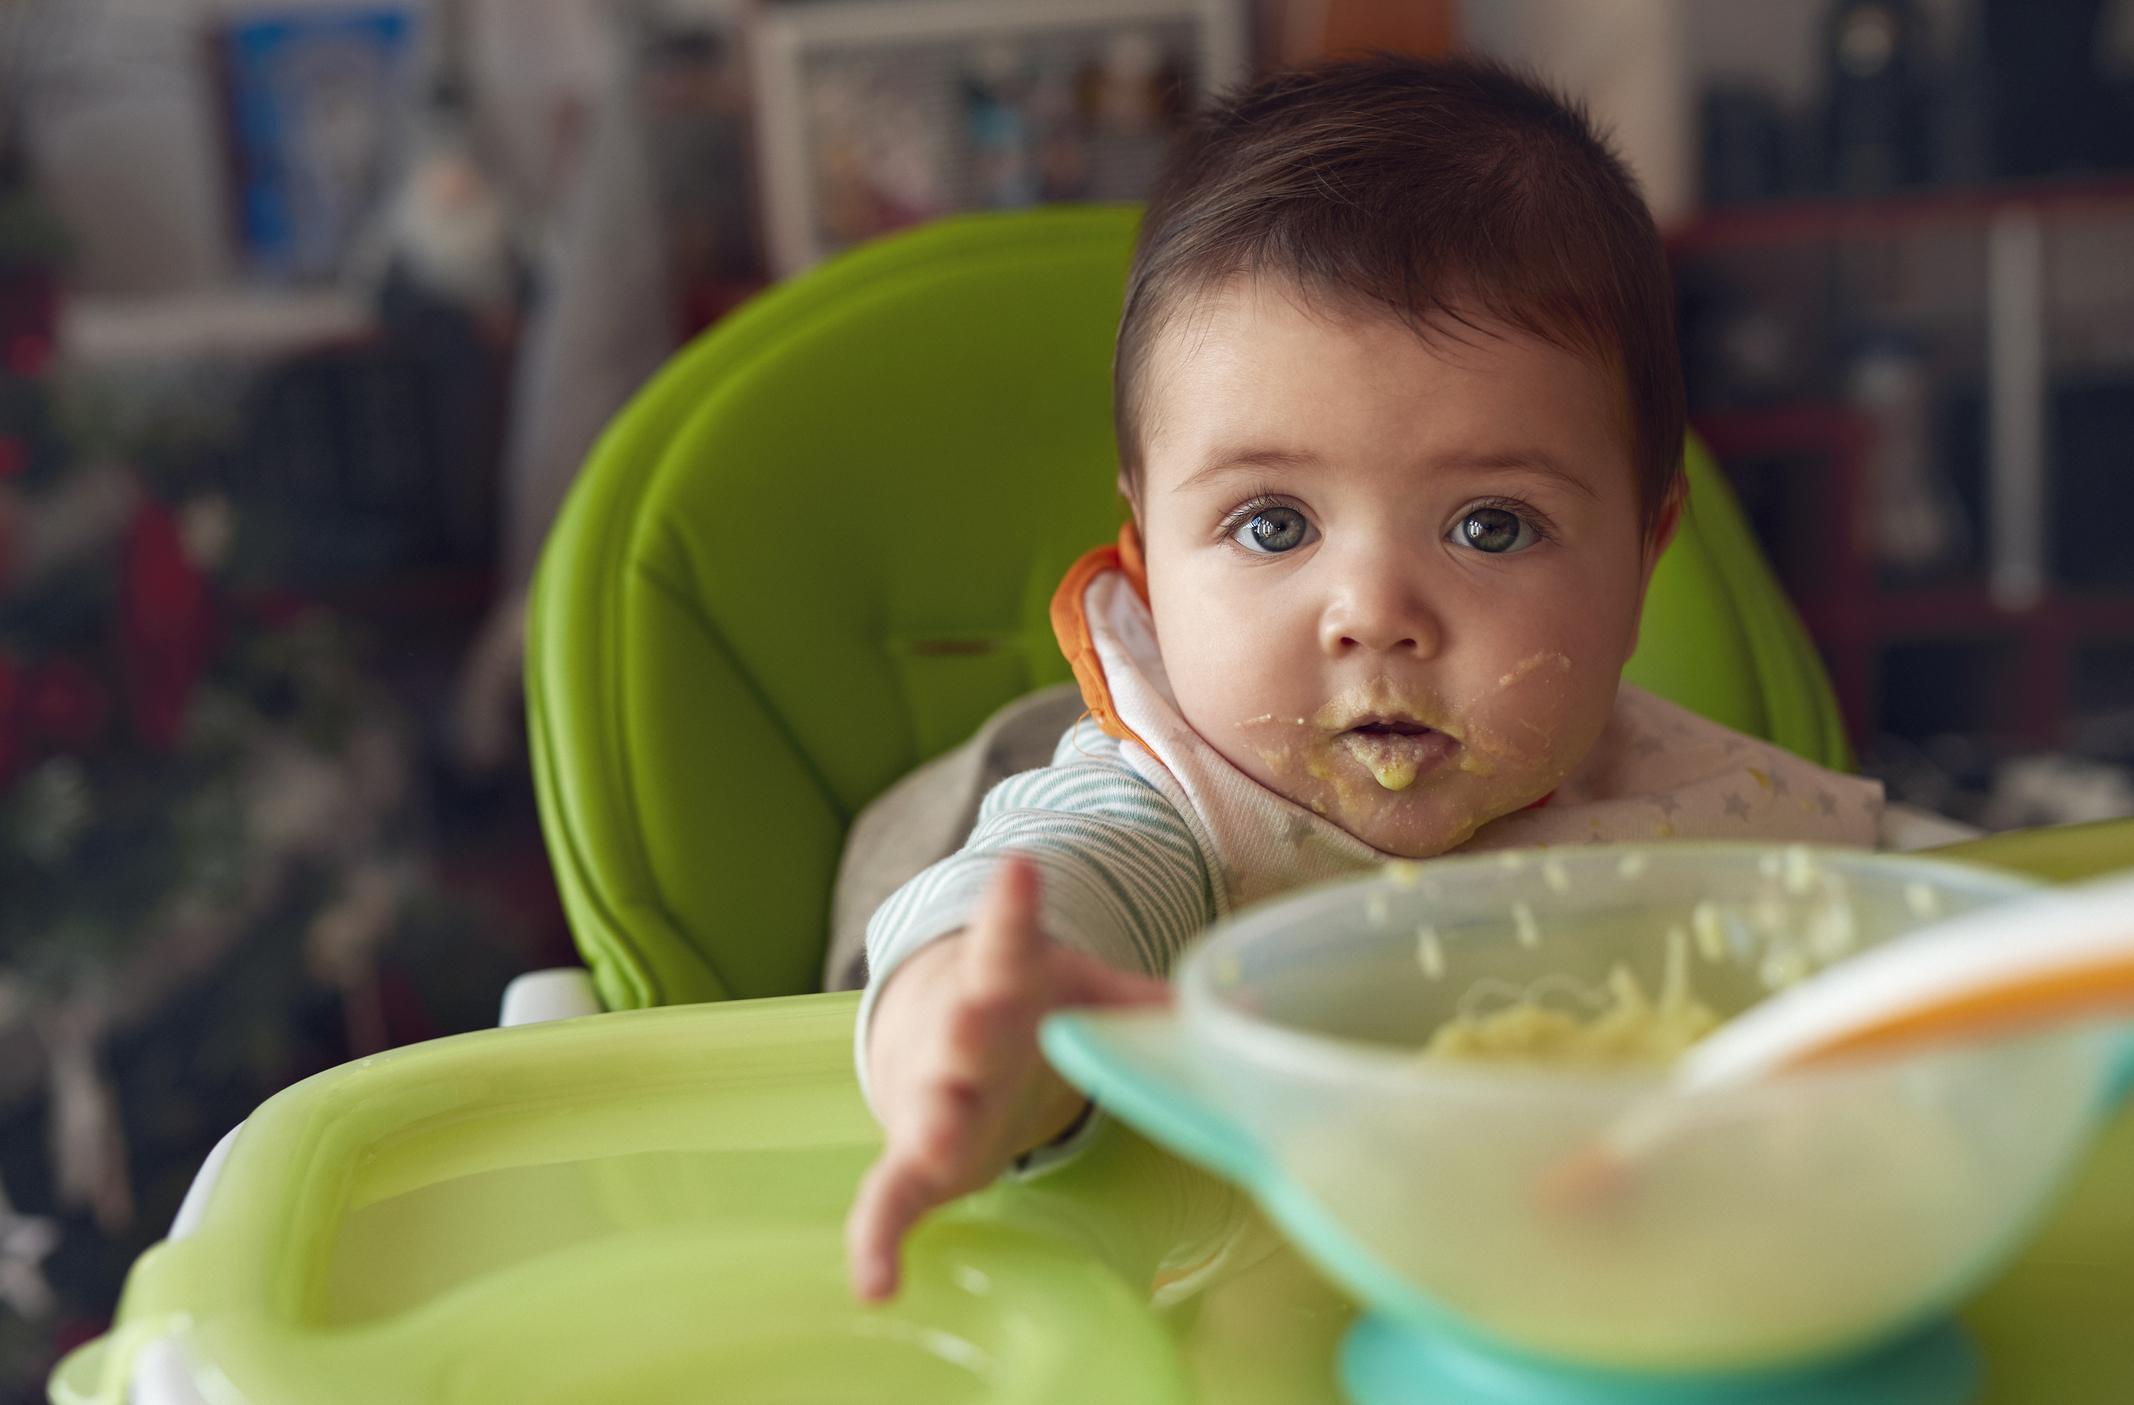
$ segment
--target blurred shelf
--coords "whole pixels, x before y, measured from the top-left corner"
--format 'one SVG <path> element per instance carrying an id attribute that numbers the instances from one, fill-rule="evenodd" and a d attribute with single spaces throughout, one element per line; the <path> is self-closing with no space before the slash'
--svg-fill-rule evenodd
<path id="1" fill-rule="evenodd" d="M 2040 599 L 2022 610 L 1997 603 L 1975 570 L 1915 584 L 1886 578 L 1877 564 L 1861 513 L 1869 498 L 1866 458 L 1873 445 L 1873 424 L 1848 407 L 1799 405 L 1768 410 L 1698 417 L 1697 427 L 1734 484 L 1783 584 L 1822 654 L 1852 734 L 1859 741 L 1915 718 L 1915 730 L 1979 732 L 2040 744 L 2057 742 L 2082 684 L 2084 651 L 2134 643 L 2134 593 L 2076 589 L 2050 581 Z"/>
<path id="2" fill-rule="evenodd" d="M 1983 586 L 1908 591 L 1897 589 L 1860 601 L 1835 601 L 1821 608 L 1825 617 L 1856 617 L 1883 635 L 1923 636 L 2000 630 L 2029 632 L 2043 628 L 2075 635 L 2134 635 L 2134 598 L 2078 595 L 2051 591 L 2035 606 L 2019 611 L 2006 610 L 1994 602 Z"/>
<path id="3" fill-rule="evenodd" d="M 2002 209 L 2019 205 L 2062 218 L 2121 215 L 2134 211 L 2134 176 L 2112 176 L 1927 189 L 1870 197 L 1806 196 L 1724 206 L 1708 210 L 1667 240 L 1670 251 L 1678 256 L 1741 247 L 1820 243 L 1833 240 L 1888 237 L 1930 225 L 1981 225 Z"/>
<path id="4" fill-rule="evenodd" d="M 63 302 L 59 335 L 62 360 L 76 368 L 97 369 L 194 360 L 263 361 L 279 359 L 324 346 L 362 340 L 376 332 L 376 315 L 366 301 L 340 289 L 273 290 L 249 288 L 218 288 L 144 297 L 70 296 Z"/>

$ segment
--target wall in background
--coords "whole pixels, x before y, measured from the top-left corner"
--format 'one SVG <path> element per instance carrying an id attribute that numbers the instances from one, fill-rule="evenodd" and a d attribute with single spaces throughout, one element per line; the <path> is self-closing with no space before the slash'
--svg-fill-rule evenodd
<path id="1" fill-rule="evenodd" d="M 1677 226 L 1692 214 L 1696 206 L 1688 7 L 1683 0 L 1463 0 L 1460 19 L 1465 39 L 1478 51 L 1531 68 L 1583 101 L 1597 122 L 1610 133 L 1641 185 L 1662 229 Z"/>

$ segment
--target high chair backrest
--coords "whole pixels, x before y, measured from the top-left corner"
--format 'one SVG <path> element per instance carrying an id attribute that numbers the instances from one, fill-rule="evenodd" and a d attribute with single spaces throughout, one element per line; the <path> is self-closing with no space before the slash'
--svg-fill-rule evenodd
<path id="1" fill-rule="evenodd" d="M 573 932 L 609 1009 L 811 990 L 825 943 L 830 889 L 846 826 L 865 803 L 914 766 L 957 743 L 1002 702 L 1070 675 L 1046 620 L 1049 595 L 1069 564 L 1122 521 L 1110 412 L 1110 353 L 1137 211 L 1125 207 L 1060 207 L 949 220 L 861 248 L 765 294 L 682 351 L 611 425 L 589 459 L 547 545 L 534 589 L 528 631 L 529 727 L 544 828 Z M 1690 512 L 1653 582 L 1631 678 L 1717 720 L 1835 766 L 1849 759 L 1823 670 L 1707 457 L 1692 450 Z"/>

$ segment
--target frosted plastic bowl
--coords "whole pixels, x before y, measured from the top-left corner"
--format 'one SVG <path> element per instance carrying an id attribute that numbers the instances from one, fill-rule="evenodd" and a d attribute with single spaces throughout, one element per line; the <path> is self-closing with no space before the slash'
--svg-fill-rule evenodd
<path id="1" fill-rule="evenodd" d="M 2112 1104 L 2127 1046 L 2122 1028 L 2095 1025 L 1811 1073 L 1685 1101 L 1675 1126 L 1613 1194 L 1569 1203 L 1544 1193 L 1547 1178 L 1663 1085 L 1663 1076 L 1421 1062 L 1418 1047 L 1477 990 L 1559 976 L 1595 988 L 1623 961 L 1650 992 L 1660 984 L 1670 928 L 1706 936 L 1691 958 L 1694 990 L 1722 1014 L 1736 1014 L 1785 981 L 1938 917 L 2001 901 L 2034 886 L 2012 875 L 1928 860 L 1730 845 L 1656 845 L 1439 860 L 1269 903 L 1219 928 L 1182 963 L 1174 1012 L 1061 1016 L 1046 1027 L 1046 1048 L 1060 1069 L 1141 1130 L 1251 1187 L 1304 1250 L 1383 1317 L 1492 1348 L 1590 1368 L 1694 1375 L 1784 1368 L 1861 1351 L 1938 1316 L 2015 1250 Z"/>

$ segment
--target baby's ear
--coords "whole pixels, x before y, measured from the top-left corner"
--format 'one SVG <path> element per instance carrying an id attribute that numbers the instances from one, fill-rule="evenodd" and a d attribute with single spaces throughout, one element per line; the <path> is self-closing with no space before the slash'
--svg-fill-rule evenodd
<path id="1" fill-rule="evenodd" d="M 1645 599 L 1655 567 L 1677 534 L 1686 502 L 1687 478 L 1678 477 L 1674 487 L 1647 535 L 1638 602 L 1639 606 L 1638 620 L 1634 620 L 1625 663 L 1637 647 Z"/>
<path id="2" fill-rule="evenodd" d="M 1678 486 L 1670 495 L 1654 522 L 1647 541 L 1645 557 L 1645 570 L 1648 582 L 1653 569 L 1674 538 L 1680 525 L 1687 492 L 1686 482 L 1678 479 Z"/>

